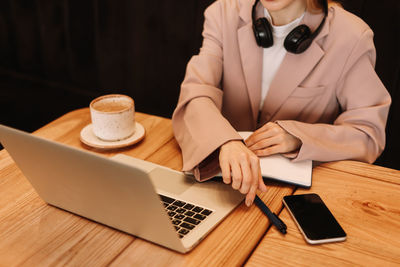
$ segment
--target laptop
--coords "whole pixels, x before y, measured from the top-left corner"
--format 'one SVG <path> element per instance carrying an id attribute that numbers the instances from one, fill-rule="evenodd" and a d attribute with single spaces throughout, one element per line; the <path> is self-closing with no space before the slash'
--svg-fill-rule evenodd
<path id="1" fill-rule="evenodd" d="M 49 204 L 157 244 L 182 253 L 190 251 L 237 206 L 241 203 L 244 198 L 242 194 L 220 181 L 211 181 L 200 183 L 178 171 L 122 154 L 109 158 L 87 151 L 35 136 L 31 134 L 5 126 L 0 125 L 0 141 L 41 198 Z"/>

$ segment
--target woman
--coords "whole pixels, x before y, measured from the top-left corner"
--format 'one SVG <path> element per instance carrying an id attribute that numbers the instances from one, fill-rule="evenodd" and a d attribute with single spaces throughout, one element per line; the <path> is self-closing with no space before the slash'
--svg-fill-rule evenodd
<path id="1" fill-rule="evenodd" d="M 385 141 L 385 128 L 390 102 L 390 96 L 374 71 L 375 53 L 372 31 L 362 20 L 347 12 L 337 5 L 323 8 L 326 2 L 315 0 L 259 0 L 218 0 L 206 10 L 203 34 L 204 40 L 199 55 L 193 56 L 188 65 L 178 104 L 173 115 L 174 133 L 183 153 L 183 171 L 192 171 L 199 182 L 215 175 L 221 169 L 224 182 L 246 195 L 246 205 L 251 206 L 257 189 L 266 190 L 260 171 L 258 156 L 266 156 L 279 153 L 296 161 L 308 159 L 320 162 L 350 159 L 373 163 L 384 149 Z M 284 44 L 286 37 L 299 24 L 306 24 L 316 36 L 303 53 L 287 52 Z M 252 14 L 255 26 L 257 19 L 265 16 L 272 26 L 273 45 L 265 48 L 258 46 L 253 29 Z M 245 142 L 236 131 L 255 131 Z"/>

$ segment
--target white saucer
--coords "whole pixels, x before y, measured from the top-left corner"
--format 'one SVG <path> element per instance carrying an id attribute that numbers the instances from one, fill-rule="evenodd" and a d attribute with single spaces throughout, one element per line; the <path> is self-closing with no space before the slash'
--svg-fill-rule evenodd
<path id="1" fill-rule="evenodd" d="M 100 139 L 94 135 L 92 128 L 92 124 L 87 125 L 81 130 L 80 135 L 80 140 L 85 144 L 92 147 L 103 149 L 113 149 L 120 148 L 132 145 L 140 141 L 144 138 L 145 134 L 145 129 L 140 123 L 136 122 L 136 128 L 135 133 L 131 136 L 125 139 L 117 141 L 105 141 Z"/>

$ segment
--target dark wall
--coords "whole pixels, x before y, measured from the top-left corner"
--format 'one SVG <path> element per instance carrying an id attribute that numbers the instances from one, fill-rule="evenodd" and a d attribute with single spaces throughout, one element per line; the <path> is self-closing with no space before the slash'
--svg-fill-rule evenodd
<path id="1" fill-rule="evenodd" d="M 203 11 L 213 0 L 142 1 L 121 0 L 117 1 L 107 0 L 80 1 L 76 0 L 1 0 L 0 8 L 0 122 L 26 130 L 32 131 L 70 110 L 89 105 L 90 100 L 97 96 L 109 93 L 124 93 L 133 97 L 138 111 L 145 112 L 166 117 L 170 117 L 177 102 L 180 84 L 184 76 L 186 64 L 193 54 L 197 53 L 202 41 L 201 36 L 203 20 Z"/>
<path id="2" fill-rule="evenodd" d="M 170 117 L 176 104 L 179 92 L 179 86 L 184 76 L 186 64 L 192 55 L 197 53 L 202 41 L 201 36 L 204 8 L 215 0 L 179 0 L 167 1 L 95 0 L 89 1 L 67 0 L 0 0 L 0 122 L 12 126 L 29 131 L 33 131 L 63 114 L 74 109 L 88 106 L 90 101 L 97 96 L 109 93 L 123 93 L 134 97 L 137 111 Z M 364 19 L 375 32 L 375 42 L 377 50 L 377 72 L 393 97 L 393 102 L 388 120 L 387 136 L 388 142 L 386 150 L 376 163 L 400 170 L 400 164 L 396 156 L 400 154 L 399 125 L 400 87 L 399 83 L 400 71 L 399 42 L 400 24 L 400 0 L 343 0 L 343 4 L 345 8 Z"/>

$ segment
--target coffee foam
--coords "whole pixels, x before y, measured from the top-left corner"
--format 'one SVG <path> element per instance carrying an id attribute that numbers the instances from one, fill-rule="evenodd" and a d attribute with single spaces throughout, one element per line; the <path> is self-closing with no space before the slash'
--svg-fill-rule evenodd
<path id="1" fill-rule="evenodd" d="M 111 97 L 107 98 L 104 98 L 100 99 L 92 104 L 92 108 L 93 108 L 98 111 L 103 112 L 120 112 L 128 109 L 131 108 L 133 103 L 128 99 L 123 97 Z"/>

